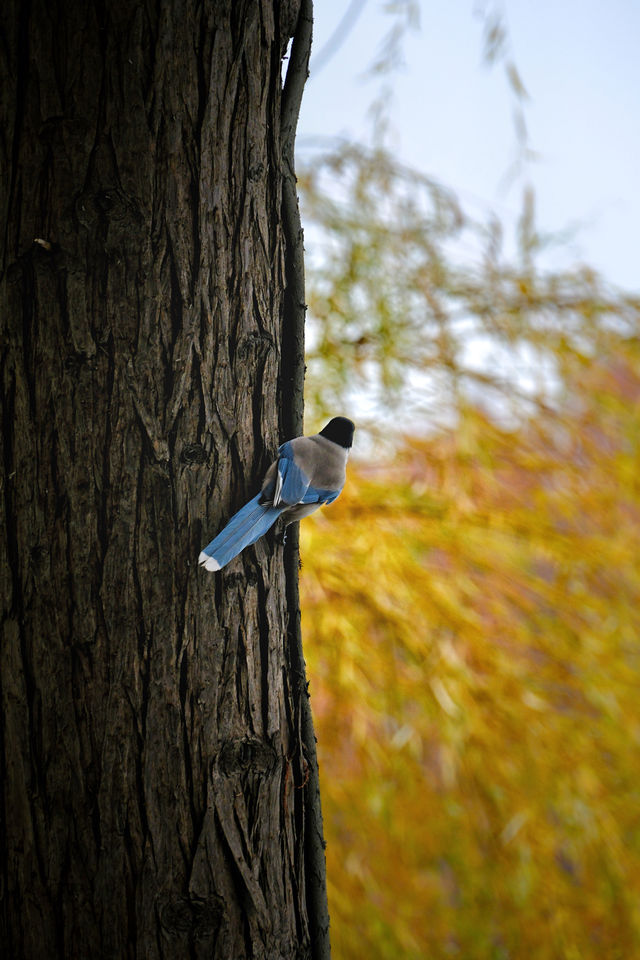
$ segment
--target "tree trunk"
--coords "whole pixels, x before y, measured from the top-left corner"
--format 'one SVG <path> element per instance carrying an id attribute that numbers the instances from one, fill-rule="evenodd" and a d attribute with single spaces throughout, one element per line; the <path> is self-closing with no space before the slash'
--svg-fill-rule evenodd
<path id="1" fill-rule="evenodd" d="M 198 552 L 234 510 L 253 494 L 287 427 L 301 423 L 299 350 L 301 296 L 284 298 L 299 240 L 283 218 L 283 191 L 291 193 L 293 129 L 310 40 L 309 0 L 275 0 L 4 0 L 0 14 L 0 152 L 3 471 L 1 707 L 0 954 L 18 958 L 281 958 L 329 956 L 321 858 L 309 840 L 309 822 L 318 841 L 314 749 L 297 628 L 295 555 L 285 564 L 278 530 L 216 575 L 197 567 Z M 280 61 L 297 22 L 302 33 L 289 100 L 284 134 Z"/>

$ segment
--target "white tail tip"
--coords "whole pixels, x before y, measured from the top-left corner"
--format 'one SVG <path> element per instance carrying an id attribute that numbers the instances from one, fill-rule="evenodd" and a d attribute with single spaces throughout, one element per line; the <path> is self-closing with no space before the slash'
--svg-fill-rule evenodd
<path id="1" fill-rule="evenodd" d="M 208 571 L 213 572 L 220 570 L 221 566 L 215 558 L 210 556 L 203 551 L 200 552 L 199 559 L 199 564 L 205 567 Z"/>

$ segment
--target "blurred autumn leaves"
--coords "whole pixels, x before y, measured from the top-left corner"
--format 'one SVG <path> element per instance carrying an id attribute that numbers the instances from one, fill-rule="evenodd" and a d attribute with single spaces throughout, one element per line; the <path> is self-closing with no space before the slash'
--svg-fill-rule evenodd
<path id="1" fill-rule="evenodd" d="M 470 224 L 447 192 L 423 178 L 395 168 L 388 158 L 345 147 L 303 174 L 306 225 L 321 252 L 309 266 L 311 321 L 309 404 L 312 418 L 330 410 L 349 413 L 354 395 L 368 396 L 374 417 L 401 427 L 382 463 L 355 462 L 339 502 L 301 527 L 303 626 L 319 745 L 334 953 L 337 958 L 463 958 L 467 960 L 599 960 L 640 956 L 640 478 L 640 309 L 637 301 L 612 291 L 589 270 L 555 273 L 538 266 L 544 245 L 535 230 L 531 197 L 524 198 L 518 255 L 509 263 L 502 253 L 499 227 Z"/>

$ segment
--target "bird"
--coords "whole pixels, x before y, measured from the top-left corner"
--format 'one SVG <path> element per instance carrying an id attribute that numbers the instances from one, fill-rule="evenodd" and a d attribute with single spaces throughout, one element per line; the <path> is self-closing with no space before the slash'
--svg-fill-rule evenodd
<path id="1" fill-rule="evenodd" d="M 332 418 L 318 434 L 297 437 L 282 444 L 278 450 L 278 457 L 267 470 L 259 493 L 235 514 L 222 530 L 199 554 L 199 565 L 212 572 L 222 569 L 247 546 L 254 543 L 270 529 L 280 516 L 286 525 L 310 514 L 321 506 L 335 501 L 343 489 L 346 477 L 346 465 L 353 441 L 355 426 L 350 419 L 341 416 Z"/>

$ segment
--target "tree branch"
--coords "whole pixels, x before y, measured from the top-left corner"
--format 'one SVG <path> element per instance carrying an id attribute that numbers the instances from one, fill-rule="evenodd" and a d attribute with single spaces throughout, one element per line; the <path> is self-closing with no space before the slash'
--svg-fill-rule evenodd
<path id="1" fill-rule="evenodd" d="M 285 437 L 297 436 L 303 433 L 305 356 L 305 316 L 306 312 L 303 234 L 298 203 L 294 153 L 297 124 L 305 82 L 307 78 L 312 39 L 313 13 L 312 0 L 302 0 L 284 86 L 282 106 L 283 182 L 282 208 L 285 239 L 285 290 L 282 347 L 282 432 Z M 325 851 L 315 734 L 307 685 L 301 633 L 298 579 L 299 561 L 299 523 L 291 527 L 285 554 L 290 649 L 301 722 L 301 734 L 309 775 L 304 794 L 305 873 L 312 960 L 330 960 L 329 917 L 327 900 Z"/>
<path id="2" fill-rule="evenodd" d="M 282 104 L 282 156 L 284 172 L 282 201 L 283 223 L 285 238 L 285 290 L 282 347 L 282 428 L 284 437 L 301 435 L 303 428 L 304 356 L 305 290 L 303 233 L 298 202 L 294 155 L 296 130 L 304 87 L 307 78 L 312 39 L 313 13 L 312 0 L 302 0 L 283 91 Z"/>

